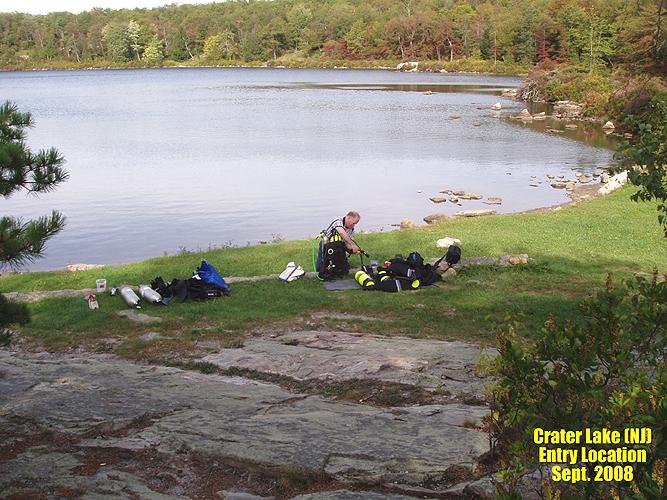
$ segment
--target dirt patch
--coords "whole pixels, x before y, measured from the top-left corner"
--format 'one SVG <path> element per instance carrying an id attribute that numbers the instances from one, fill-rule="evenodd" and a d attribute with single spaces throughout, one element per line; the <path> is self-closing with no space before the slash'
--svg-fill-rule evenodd
<path id="1" fill-rule="evenodd" d="M 365 379 L 353 379 L 338 382 L 318 379 L 304 380 L 297 380 L 283 375 L 267 373 L 249 369 L 232 367 L 228 369 L 218 369 L 220 374 L 230 376 L 237 376 L 276 384 L 291 392 L 299 393 L 316 394 L 336 400 L 341 400 L 381 407 L 390 407 L 416 405 L 427 405 L 452 400 L 447 394 L 428 391 L 420 387 L 404 384 Z"/>
<path id="2" fill-rule="evenodd" d="M 325 311 L 321 312 L 316 312 L 311 314 L 312 319 L 329 319 L 343 321 L 384 321 L 382 322 L 390 321 L 386 318 L 381 318 L 364 315 L 352 314 L 348 313 L 332 312 L 328 312 Z"/>

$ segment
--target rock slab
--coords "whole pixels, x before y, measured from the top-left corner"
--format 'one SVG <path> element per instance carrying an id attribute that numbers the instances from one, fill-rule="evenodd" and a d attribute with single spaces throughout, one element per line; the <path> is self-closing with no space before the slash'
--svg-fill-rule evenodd
<path id="1" fill-rule="evenodd" d="M 486 434 L 468 427 L 469 409 L 461 405 L 391 409 L 334 401 L 315 396 L 291 393 L 273 385 L 257 383 L 240 378 L 209 375 L 172 368 L 140 365 L 107 356 L 38 356 L 0 351 L 0 448 L 16 443 L 22 423 L 31 422 L 34 427 L 66 436 L 65 440 L 32 447 L 25 432 L 26 443 L 12 455 L 0 457 L 0 491 L 7 495 L 47 496 L 57 489 L 85 491 L 88 496 L 123 494 L 139 498 L 179 498 L 176 486 L 169 495 L 149 489 L 149 479 L 122 472 L 87 471 L 78 458 L 88 450 L 171 456 L 170 462 L 179 462 L 192 455 L 266 467 L 277 472 L 295 470 L 325 475 L 348 484 L 391 484 L 408 489 L 425 485 L 431 478 L 445 475 L 452 466 L 472 468 L 479 456 L 489 450 Z M 59 447 L 75 448 L 67 453 Z"/>
<path id="2" fill-rule="evenodd" d="M 224 369 L 235 367 L 288 376 L 297 380 L 322 379 L 340 381 L 360 378 L 400 383 L 423 387 L 444 389 L 454 395 L 459 394 L 473 395 L 481 398 L 487 380 L 475 374 L 475 368 L 480 359 L 482 352 L 479 346 L 459 341 L 416 340 L 404 337 L 386 337 L 364 333 L 317 331 L 301 331 L 276 336 L 246 339 L 243 349 L 224 349 L 217 353 L 206 356 L 203 360 Z M 495 350 L 488 350 L 487 355 L 495 356 Z"/>

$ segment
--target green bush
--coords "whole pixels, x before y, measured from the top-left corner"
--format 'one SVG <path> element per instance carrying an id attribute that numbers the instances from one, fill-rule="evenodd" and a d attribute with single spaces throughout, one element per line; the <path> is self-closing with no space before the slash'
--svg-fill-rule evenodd
<path id="1" fill-rule="evenodd" d="M 623 124 L 624 128 L 631 133 L 630 139 L 622 142 L 616 155 L 622 162 L 622 167 L 628 171 L 628 177 L 631 183 L 641 188 L 630 198 L 635 201 L 650 201 L 657 200 L 658 222 L 667 238 L 667 92 L 660 94 L 653 94 L 650 90 L 645 93 L 637 95 L 634 100 L 629 102 L 627 109 L 631 111 L 624 117 Z"/>
<path id="2" fill-rule="evenodd" d="M 547 79 L 544 88 L 544 95 L 546 100 L 551 101 L 571 100 L 585 105 L 584 112 L 590 116 L 604 116 L 607 111 L 607 103 L 611 94 L 617 86 L 610 75 L 581 73 L 571 68 L 566 67 L 553 72 Z"/>
<path id="3" fill-rule="evenodd" d="M 29 322 L 30 318 L 28 309 L 26 305 L 22 303 L 7 300 L 5 296 L 0 293 L 0 328 L 6 327 L 12 324 L 25 324 Z"/>
<path id="4" fill-rule="evenodd" d="M 499 381 L 492 391 L 491 404 L 492 412 L 487 421 L 492 442 L 499 456 L 502 480 L 498 487 L 502 496 L 512 496 L 522 476 L 538 468 L 538 447 L 533 440 L 533 429 L 559 430 L 606 429 L 615 430 L 636 427 L 652 428 L 653 438 L 651 444 L 627 446 L 647 451 L 648 463 L 634 463 L 634 476 L 631 482 L 585 482 L 574 484 L 547 481 L 547 488 L 554 499 L 564 495 L 575 498 L 665 498 L 667 487 L 665 483 L 667 446 L 667 283 L 658 281 L 656 272 L 652 280 L 635 278 L 615 287 L 610 278 L 604 290 L 581 304 L 583 319 L 577 322 L 548 320 L 542 330 L 540 339 L 532 344 L 521 342 L 515 334 L 517 325 L 511 325 L 498 334 L 499 356 L 491 362 L 490 371 Z M 594 478 L 594 463 L 579 464 L 572 467 L 587 466 L 589 478 Z M 578 449 L 581 443 L 560 447 Z"/>

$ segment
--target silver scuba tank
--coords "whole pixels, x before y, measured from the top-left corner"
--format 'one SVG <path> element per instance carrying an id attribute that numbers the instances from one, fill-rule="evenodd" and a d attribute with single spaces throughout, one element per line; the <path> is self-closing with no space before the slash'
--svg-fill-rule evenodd
<path id="1" fill-rule="evenodd" d="M 149 285 L 139 285 L 139 294 L 145 301 L 150 303 L 157 304 L 161 302 L 162 298 L 160 294 L 156 291 L 152 289 Z"/>
<path id="2" fill-rule="evenodd" d="M 139 306 L 140 299 L 132 289 L 130 286 L 124 286 L 120 288 L 120 294 L 126 304 L 130 307 L 137 308 L 141 308 L 140 304 Z"/>

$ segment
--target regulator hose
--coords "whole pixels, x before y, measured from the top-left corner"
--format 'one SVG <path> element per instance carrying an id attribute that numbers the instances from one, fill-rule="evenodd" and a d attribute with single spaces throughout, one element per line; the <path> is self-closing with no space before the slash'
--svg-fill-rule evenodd
<path id="1" fill-rule="evenodd" d="M 311 256 L 312 258 L 313 271 L 316 273 L 317 277 L 320 281 L 324 281 L 319 275 L 317 271 L 316 264 L 316 249 L 319 245 L 318 246 L 318 242 L 322 236 L 322 233 L 316 237 L 313 241 Z"/>

